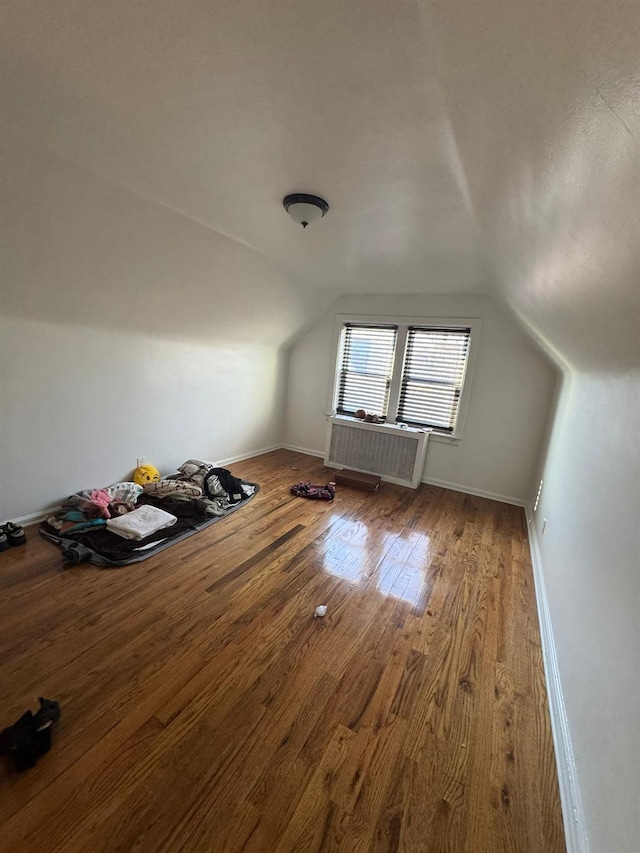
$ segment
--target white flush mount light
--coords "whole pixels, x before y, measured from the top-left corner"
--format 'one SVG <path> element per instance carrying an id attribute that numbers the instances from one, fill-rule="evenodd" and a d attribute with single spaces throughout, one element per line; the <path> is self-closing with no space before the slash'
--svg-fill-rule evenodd
<path id="1" fill-rule="evenodd" d="M 283 205 L 285 209 L 294 221 L 306 228 L 310 223 L 323 217 L 329 209 L 328 203 L 323 199 L 317 196 L 303 193 L 294 193 L 286 196 L 283 200 Z"/>

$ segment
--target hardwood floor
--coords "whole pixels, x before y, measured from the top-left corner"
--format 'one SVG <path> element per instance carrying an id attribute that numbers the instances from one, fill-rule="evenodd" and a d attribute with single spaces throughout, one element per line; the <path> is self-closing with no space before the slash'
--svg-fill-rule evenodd
<path id="1" fill-rule="evenodd" d="M 269 853 L 328 851 L 404 851 L 408 853 L 555 853 L 565 848 L 524 514 L 516 507 L 425 485 L 414 491 L 385 484 L 378 495 L 340 488 L 333 504 L 291 497 L 288 486 L 302 478 L 324 483 L 330 478 L 318 459 L 280 450 L 230 467 L 235 473 L 261 483 L 262 492 L 243 510 L 151 559 L 124 569 L 103 570 L 87 565 L 64 570 L 59 550 L 30 531 L 28 546 L 0 554 L 0 727 L 11 723 L 41 695 L 61 701 L 62 711 L 50 753 L 23 775 L 0 770 L 0 849 L 4 851 L 251 851 Z M 329 607 L 323 620 L 311 616 L 318 603 Z"/>

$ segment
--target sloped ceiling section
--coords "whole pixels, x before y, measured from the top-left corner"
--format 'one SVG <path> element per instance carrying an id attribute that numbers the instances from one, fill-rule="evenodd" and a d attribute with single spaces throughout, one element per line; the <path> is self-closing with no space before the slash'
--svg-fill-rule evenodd
<path id="1" fill-rule="evenodd" d="M 483 253 L 492 283 L 527 324 L 535 327 L 568 362 L 583 369 L 624 370 L 640 362 L 640 240 L 640 97 L 640 16 L 637 2 L 628 0 L 612 3 L 595 0 L 524 2 L 517 0 L 493 0 L 489 3 L 435 1 L 425 18 L 438 34 L 439 77 L 482 234 Z"/>
<path id="2" fill-rule="evenodd" d="M 366 0 L 317 2 L 306 0 L 167 0 L 163 2 L 22 0 L 6 7 L 0 39 L 3 68 L 2 121 L 20 138 L 34 140 L 120 184 L 258 250 L 315 285 L 342 291 L 471 290 L 479 285 L 475 223 L 419 6 Z M 294 191 L 312 191 L 327 197 L 332 211 L 320 225 L 303 233 L 286 215 L 281 204 L 284 194 Z"/>
<path id="3" fill-rule="evenodd" d="M 637 319 L 640 312 L 638 218 L 638 90 L 640 18 L 635 2 L 492 0 L 441 0 L 391 3 L 386 0 L 242 0 L 165 0 L 158 2 L 47 0 L 5 0 L 0 38 L 3 83 L 0 110 L 5 134 L 37 144 L 122 186 L 258 251 L 295 276 L 301 288 L 342 292 L 454 292 L 494 290 L 555 350 L 574 366 L 623 368 L 638 361 Z M 332 208 L 327 218 L 305 233 L 295 228 L 279 206 L 285 192 L 306 190 L 327 196 Z"/>
<path id="4" fill-rule="evenodd" d="M 0 288 L 2 295 L 0 313 L 25 319 L 109 329 L 170 339 L 259 344 L 277 348 L 330 300 L 329 293 L 309 287 L 265 256 L 161 205 L 153 204 L 103 178 L 33 145 L 0 138 L 0 173 L 2 177 L 0 212 Z"/>

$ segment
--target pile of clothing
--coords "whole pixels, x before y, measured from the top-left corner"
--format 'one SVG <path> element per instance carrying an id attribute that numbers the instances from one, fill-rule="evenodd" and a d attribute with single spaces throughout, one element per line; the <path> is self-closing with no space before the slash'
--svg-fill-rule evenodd
<path id="1" fill-rule="evenodd" d="M 131 482 L 121 482 L 102 489 L 82 491 L 70 496 L 56 513 L 46 519 L 46 523 L 61 534 L 66 535 L 101 526 L 105 526 L 108 520 L 135 510 L 138 498 L 143 494 L 143 487 Z"/>
<path id="2" fill-rule="evenodd" d="M 43 534 L 59 544 L 80 543 L 103 560 L 91 560 L 103 565 L 119 565 L 142 558 L 132 552 L 152 548 L 167 539 L 185 535 L 226 514 L 254 495 L 258 487 L 237 478 L 228 470 L 200 460 L 189 459 L 179 467 L 175 474 L 142 486 L 132 482 L 120 482 L 104 488 L 82 491 L 70 496 L 56 513 L 49 516 L 40 528 Z"/>
<path id="3" fill-rule="evenodd" d="M 313 484 L 307 481 L 303 481 L 290 487 L 290 492 L 297 496 L 309 499 L 332 501 L 335 496 L 335 482 L 330 482 L 325 485 L 319 485 Z"/>
<path id="4" fill-rule="evenodd" d="M 153 483 L 148 484 L 144 488 L 146 494 L 158 497 L 172 497 L 180 499 L 196 499 L 206 515 L 215 516 L 224 515 L 229 505 L 235 505 L 255 493 L 255 487 L 242 481 L 234 476 L 226 468 L 215 468 L 213 464 L 191 459 L 179 466 L 177 473 Z"/>

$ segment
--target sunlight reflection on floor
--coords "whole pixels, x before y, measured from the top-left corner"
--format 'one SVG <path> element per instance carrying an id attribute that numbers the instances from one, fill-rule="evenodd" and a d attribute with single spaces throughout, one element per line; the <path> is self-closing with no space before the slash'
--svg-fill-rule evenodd
<path id="1" fill-rule="evenodd" d="M 426 579 L 432 555 L 431 538 L 427 533 L 403 530 L 402 534 L 390 531 L 371 530 L 362 522 L 336 519 L 336 528 L 330 539 L 321 549 L 324 570 L 353 584 L 363 587 L 373 584 L 382 594 L 404 600 L 414 605 L 420 605 L 431 586 Z"/>

